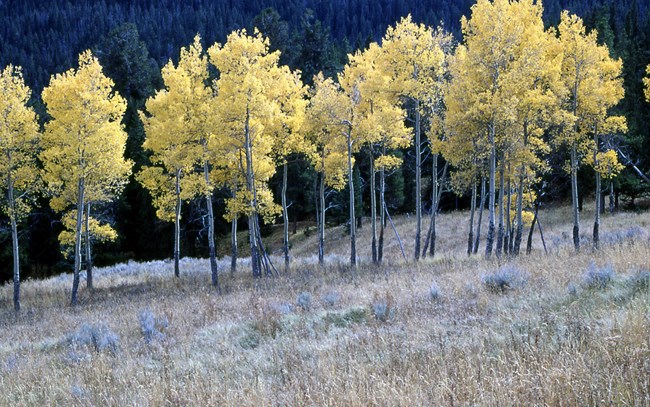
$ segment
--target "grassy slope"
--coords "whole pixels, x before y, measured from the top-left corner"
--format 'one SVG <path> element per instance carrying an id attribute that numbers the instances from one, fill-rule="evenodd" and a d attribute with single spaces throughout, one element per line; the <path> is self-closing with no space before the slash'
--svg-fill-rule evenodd
<path id="1" fill-rule="evenodd" d="M 444 214 L 439 221 L 438 255 L 417 265 L 398 262 L 401 256 L 391 232 L 387 237 L 387 259 L 395 260 L 378 271 L 368 266 L 366 258 L 356 272 L 345 269 L 348 242 L 341 228 L 328 231 L 329 265 L 322 271 L 314 267 L 315 234 L 294 243 L 295 265 L 292 275 L 253 283 L 243 260 L 240 274 L 223 276 L 225 293 L 219 297 L 209 287 L 209 266 L 204 260 L 184 259 L 180 281 L 173 278 L 171 262 L 131 264 L 98 270 L 95 292 L 81 291 L 81 306 L 74 310 L 67 307 L 71 276 L 23 284 L 23 313 L 16 318 L 11 310 L 11 285 L 0 287 L 0 405 L 391 405 L 650 405 L 650 290 L 630 281 L 638 270 L 650 268 L 649 213 L 605 216 L 601 228 L 608 245 L 595 255 L 586 247 L 580 255 L 571 253 L 569 210 L 561 208 L 545 211 L 541 218 L 551 255 L 544 256 L 536 233 L 534 254 L 510 261 L 528 283 L 502 294 L 487 290 L 481 279 L 501 267 L 497 262 L 465 255 L 467 213 Z M 604 289 L 589 289 L 584 285 L 585 273 L 592 261 L 598 269 L 610 264 L 615 272 L 614 281 Z M 413 219 L 400 218 L 395 220 L 411 256 Z M 365 223 L 360 238 L 361 255 L 368 253 L 370 225 Z M 309 292 L 312 306 L 306 310 L 297 305 L 299 294 Z M 434 281 L 441 295 L 435 300 L 429 295 Z M 156 320 L 154 324 L 140 318 L 147 309 Z M 583 229 L 589 231 L 589 212 L 583 214 Z M 374 317 L 386 307 L 386 322 Z"/>

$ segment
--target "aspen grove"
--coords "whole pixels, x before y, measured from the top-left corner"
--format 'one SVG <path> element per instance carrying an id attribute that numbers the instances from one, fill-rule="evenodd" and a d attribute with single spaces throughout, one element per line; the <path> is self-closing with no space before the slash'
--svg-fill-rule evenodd
<path id="1" fill-rule="evenodd" d="M 256 279 L 291 272 L 290 205 L 287 196 L 289 163 L 295 159 L 312 166 L 317 176 L 313 186 L 318 238 L 318 263 L 324 265 L 327 252 L 326 213 L 333 205 L 330 192 L 347 189 L 346 207 L 352 269 L 366 256 L 376 268 L 387 262 L 383 254 L 384 241 L 392 239 L 388 182 L 393 171 L 401 166 L 405 152 L 414 158 L 414 252 L 404 254 L 404 261 L 416 261 L 436 251 L 436 219 L 444 191 L 469 196 L 467 253 L 477 254 L 480 239 L 484 239 L 484 257 L 519 256 L 526 227 L 533 229 L 551 154 L 563 156 L 571 185 L 574 251 L 581 250 L 578 190 L 584 188 L 577 172 L 582 165 L 594 168 L 595 214 L 591 245 L 599 249 L 602 184 L 610 185 L 627 162 L 608 140 L 627 131 L 626 119 L 614 110 L 624 96 L 621 59 L 614 58 L 606 45 L 598 42 L 596 30 L 587 31 L 581 17 L 564 12 L 557 27 L 544 27 L 542 3 L 531 0 L 479 0 L 462 20 L 462 38 L 456 39 L 442 27 L 429 27 L 406 16 L 388 28 L 381 40 L 351 54 L 337 76 L 319 72 L 311 79 L 281 63 L 281 54 L 260 31 L 234 30 L 223 44 L 203 44 L 199 35 L 161 69 L 162 87 L 139 108 L 138 118 L 144 127 L 143 149 L 149 164 L 136 169 L 124 155 L 127 138 L 122 121 L 128 105 L 91 51 L 81 52 L 77 67 L 53 76 L 41 96 L 48 114 L 41 129 L 29 102 L 30 94 L 19 67 L 9 66 L 0 72 L 0 128 L 2 212 L 10 219 L 14 261 L 14 307 L 20 309 L 20 264 L 18 231 L 36 197 L 47 197 L 53 210 L 62 214 L 61 248 L 74 260 L 71 305 L 77 305 L 80 274 L 85 263 L 88 288 L 92 288 L 92 243 L 119 238 L 107 221 L 93 217 L 95 209 L 110 204 L 122 193 L 131 175 L 146 189 L 161 221 L 174 223 L 173 248 L 174 274 L 181 278 L 183 206 L 199 200 L 205 226 L 212 286 L 219 291 L 215 205 L 222 205 L 225 221 L 232 222 L 231 250 L 234 270 L 237 256 L 237 221 L 246 220 L 251 272 Z M 354 172 L 366 157 L 370 166 L 365 178 L 370 191 L 371 252 L 359 253 L 356 231 L 358 220 Z M 282 263 L 277 263 L 263 242 L 263 224 L 283 223 Z M 279 195 L 268 184 L 277 172 L 282 175 Z M 485 207 L 489 221 L 485 236 L 481 236 L 480 222 Z M 430 185 L 424 185 L 423 165 L 431 165 Z M 423 194 L 431 190 L 431 204 L 426 213 Z M 644 87 L 650 102 L 650 65 Z M 227 191 L 228 199 L 216 199 L 217 191 Z M 396 241 L 413 237 L 399 236 L 393 227 Z"/>

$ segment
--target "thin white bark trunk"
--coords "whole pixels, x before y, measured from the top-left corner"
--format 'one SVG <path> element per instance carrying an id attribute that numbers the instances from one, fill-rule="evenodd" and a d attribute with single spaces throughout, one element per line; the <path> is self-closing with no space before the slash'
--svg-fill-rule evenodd
<path id="1" fill-rule="evenodd" d="M 325 237 L 325 174 L 321 172 L 320 176 L 319 187 L 319 210 L 320 215 L 318 220 L 319 232 L 319 265 L 324 266 Z"/>
<path id="2" fill-rule="evenodd" d="M 75 247 L 74 254 L 75 258 L 74 262 L 73 279 L 73 283 L 71 297 L 71 306 L 76 306 L 78 302 L 78 291 L 80 279 L 82 240 L 82 235 L 83 217 L 85 202 L 84 203 L 85 185 L 85 180 L 82 176 L 78 182 L 77 207 L 77 211 L 75 233 Z"/>
<path id="3" fill-rule="evenodd" d="M 592 240 L 594 249 L 599 249 L 599 231 L 601 211 L 601 200 L 602 196 L 601 177 L 600 173 L 596 169 L 595 174 L 595 214 L 593 230 L 593 236 Z M 596 129 L 594 136 L 594 143 L 595 143 L 593 152 L 594 168 L 597 168 L 598 164 L 597 155 L 598 151 L 599 141 L 598 133 Z"/>
<path id="4" fill-rule="evenodd" d="M 352 129 L 350 125 L 347 134 L 347 144 L 348 176 L 349 198 L 349 210 L 350 232 L 350 265 L 355 268 L 357 264 L 356 257 L 356 228 L 355 205 L 353 173 L 352 154 Z"/>
<path id="5" fill-rule="evenodd" d="M 496 148 L 495 141 L 494 126 L 491 126 L 489 130 L 490 153 L 489 162 L 489 195 L 488 212 L 489 216 L 488 225 L 488 230 L 486 240 L 486 249 L 485 253 L 486 259 L 490 257 L 493 249 L 495 230 L 495 214 L 496 192 Z"/>
<path id="6" fill-rule="evenodd" d="M 208 243 L 211 272 L 211 282 L 213 287 L 220 291 L 218 276 L 218 266 L 216 258 L 215 233 L 214 218 L 214 213 L 212 199 L 213 194 L 211 188 L 209 172 L 209 166 L 207 161 L 205 161 L 203 166 L 204 178 L 208 192 L 205 197 L 208 219 Z"/>
<path id="7" fill-rule="evenodd" d="M 92 270 L 93 272 L 92 253 L 91 247 L 90 224 L 90 218 L 91 204 L 89 201 L 86 206 L 85 219 L 85 242 L 86 262 L 87 284 L 87 288 L 92 289 L 93 287 L 93 277 Z"/>
<path id="8" fill-rule="evenodd" d="M 477 254 L 479 248 L 483 214 L 485 205 L 486 195 L 486 183 L 485 178 L 482 174 L 481 179 L 481 193 L 479 214 L 475 240 L 473 250 L 473 254 Z"/>
<path id="9" fill-rule="evenodd" d="M 476 180 L 474 180 L 472 187 L 471 199 L 470 212 L 469 227 L 468 238 L 467 255 L 469 256 L 472 254 L 474 241 L 474 220 L 476 208 L 477 200 L 477 189 Z"/>
<path id="10" fill-rule="evenodd" d="M 7 180 L 8 192 L 8 201 L 10 209 L 11 226 L 12 236 L 13 269 L 13 296 L 14 310 L 19 313 L 20 309 L 20 268 L 19 251 L 16 207 L 14 193 L 14 182 L 10 175 Z"/>
<path id="11" fill-rule="evenodd" d="M 175 221 L 174 244 L 174 273 L 176 277 L 180 277 L 180 225 L 181 209 L 182 202 L 180 194 L 181 192 L 180 185 L 180 181 L 181 171 L 180 169 L 176 171 L 175 180 L 175 194 L 176 198 L 175 209 Z"/>
<path id="12" fill-rule="evenodd" d="M 287 194 L 288 174 L 288 165 L 286 160 L 283 165 L 283 177 L 281 197 L 282 204 L 283 218 L 283 247 L 285 268 L 285 272 L 289 273 L 290 267 L 289 244 L 289 223 L 287 203 L 286 192 Z"/>
<path id="13" fill-rule="evenodd" d="M 416 164 L 415 162 L 416 180 L 415 201 L 416 209 L 416 223 L 415 244 L 414 257 L 415 261 L 418 261 L 420 257 L 421 243 L 421 222 L 422 218 L 421 209 L 421 133 L 421 128 L 420 105 L 419 101 L 415 100 L 415 156 Z"/>
<path id="14" fill-rule="evenodd" d="M 373 264 L 379 264 L 378 256 L 377 237 L 376 204 L 376 192 L 375 179 L 376 175 L 375 170 L 375 164 L 374 153 L 372 147 L 370 149 L 370 185 L 371 227 L 371 235 L 372 233 L 371 244 L 372 260 Z"/>
<path id="15" fill-rule="evenodd" d="M 573 239 L 575 251 L 579 252 L 580 248 L 579 225 L 579 210 L 578 193 L 577 172 L 578 168 L 577 161 L 577 154 L 576 147 L 572 145 L 571 152 L 571 185 L 572 197 L 573 227 Z"/>

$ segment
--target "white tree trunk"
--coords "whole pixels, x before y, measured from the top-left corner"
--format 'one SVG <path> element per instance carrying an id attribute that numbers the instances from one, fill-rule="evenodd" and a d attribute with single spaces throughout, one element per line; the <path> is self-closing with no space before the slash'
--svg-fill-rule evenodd
<path id="1" fill-rule="evenodd" d="M 85 185 L 85 180 L 83 177 L 78 180 L 77 211 L 75 233 L 74 267 L 73 274 L 73 283 L 71 297 L 71 306 L 76 306 L 78 302 L 78 291 L 80 279 L 82 240 L 82 235 L 83 217 L 85 202 L 84 203 Z"/>

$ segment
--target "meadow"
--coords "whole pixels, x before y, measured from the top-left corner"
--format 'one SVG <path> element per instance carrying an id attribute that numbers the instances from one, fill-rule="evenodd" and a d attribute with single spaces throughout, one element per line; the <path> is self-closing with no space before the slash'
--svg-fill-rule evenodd
<path id="1" fill-rule="evenodd" d="M 208 260 L 183 258 L 180 278 L 174 278 L 172 261 L 122 264 L 96 270 L 94 290 L 81 289 L 79 306 L 68 307 L 71 275 L 23 283 L 21 314 L 13 314 L 10 283 L 0 288 L 0 406 L 58 405 L 63 406 L 205 406 L 336 405 L 344 406 L 489 405 L 597 405 L 650 406 L 650 212 L 623 212 L 603 217 L 601 228 L 602 249 L 592 252 L 589 243 L 591 212 L 582 212 L 584 240 L 581 253 L 573 253 L 569 207 L 544 209 L 540 215 L 549 253 L 545 255 L 536 232 L 531 255 L 500 259 L 466 255 L 467 212 L 442 213 L 438 220 L 437 255 L 418 262 L 404 262 L 391 230 L 387 229 L 385 263 L 380 269 L 369 264 L 370 226 L 367 222 L 359 232 L 361 264 L 356 270 L 348 268 L 348 240 L 342 227 L 327 230 L 327 265 L 320 269 L 317 264 L 315 231 L 293 235 L 293 268 L 277 277 L 253 281 L 246 259 L 240 260 L 238 272 L 230 274 L 228 257 L 220 260 L 222 294 L 211 289 Z M 404 216 L 394 219 L 409 257 L 412 253 L 413 218 Z"/>

